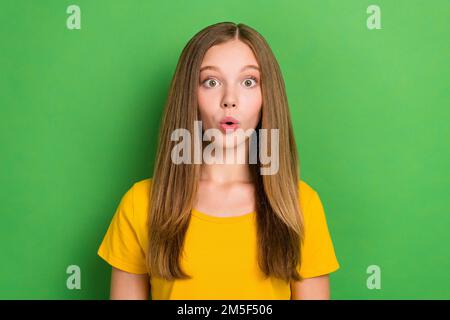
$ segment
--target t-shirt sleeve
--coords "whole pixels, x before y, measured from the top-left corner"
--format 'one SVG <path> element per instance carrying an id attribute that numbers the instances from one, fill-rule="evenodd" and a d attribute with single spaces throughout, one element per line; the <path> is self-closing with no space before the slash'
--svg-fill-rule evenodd
<path id="1" fill-rule="evenodd" d="M 141 274 L 147 273 L 145 254 L 142 246 L 137 236 L 136 227 L 134 216 L 133 191 L 134 184 L 123 196 L 117 208 L 97 253 L 98 255 L 112 266 L 130 273 Z"/>
<path id="2" fill-rule="evenodd" d="M 340 266 L 336 257 L 331 237 L 328 228 L 325 213 L 319 196 L 314 189 L 311 197 L 308 201 L 303 212 L 304 222 L 304 239 L 301 252 L 301 256 L 302 260 L 299 268 L 297 269 L 301 277 L 306 278 L 316 277 L 322 275 L 328 274 L 339 269 Z"/>

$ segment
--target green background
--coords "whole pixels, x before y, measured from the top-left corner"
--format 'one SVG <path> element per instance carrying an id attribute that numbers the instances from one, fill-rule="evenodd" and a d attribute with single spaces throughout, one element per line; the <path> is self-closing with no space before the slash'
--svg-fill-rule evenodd
<path id="1" fill-rule="evenodd" d="M 207 25 L 222 21 L 243 22 L 258 30 L 268 41 L 280 64 L 285 80 L 300 157 L 302 178 L 318 192 L 323 202 L 341 269 L 331 276 L 332 299 L 450 299 L 450 226 L 449 69 L 449 1 L 274 1 L 99 1 L 30 1 L 1 1 L 0 142 L 1 161 L 0 172 L 1 217 L 0 230 L 0 299 L 103 299 L 109 297 L 110 267 L 95 254 L 122 195 L 134 182 L 149 177 L 153 168 L 158 127 L 169 84 L 182 48 L 195 33 Z M 75 3 L 81 7 L 81 30 L 66 29 L 67 7 Z M 372 3 L 381 7 L 381 30 L 368 30 L 366 9 Z M 68 290 L 66 268 L 73 264 L 81 267 L 81 290 Z M 370 264 L 381 267 L 381 290 L 369 290 L 366 284 Z"/>

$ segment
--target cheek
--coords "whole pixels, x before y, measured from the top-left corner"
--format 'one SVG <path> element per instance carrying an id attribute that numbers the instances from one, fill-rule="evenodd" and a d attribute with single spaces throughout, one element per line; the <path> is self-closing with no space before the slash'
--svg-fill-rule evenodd
<path id="1" fill-rule="evenodd" d="M 257 93 L 256 91 L 250 95 L 246 95 L 245 99 L 244 104 L 242 104 L 246 106 L 244 111 L 245 113 L 245 118 L 248 119 L 248 122 L 250 126 L 254 126 L 258 123 L 260 114 L 262 107 L 262 98 L 260 90 Z"/>
<path id="2" fill-rule="evenodd" d="M 205 103 L 206 99 L 205 94 L 203 91 L 204 90 L 198 89 L 197 92 L 197 96 L 199 108 L 202 108 L 203 110 Z"/>
<path id="3" fill-rule="evenodd" d="M 214 113 L 215 113 L 214 106 L 215 104 L 216 106 L 215 98 L 216 100 L 215 95 L 212 94 L 203 90 L 199 89 L 197 97 L 198 101 L 198 105 L 200 120 L 202 121 L 202 125 L 206 128 L 210 127 L 210 122 L 212 121 Z"/>
<path id="4" fill-rule="evenodd" d="M 245 92 L 241 97 L 241 104 L 246 106 L 247 108 L 255 111 L 256 109 L 257 111 L 261 108 L 262 102 L 262 97 L 261 90 L 259 87 L 258 89 L 250 90 Z"/>

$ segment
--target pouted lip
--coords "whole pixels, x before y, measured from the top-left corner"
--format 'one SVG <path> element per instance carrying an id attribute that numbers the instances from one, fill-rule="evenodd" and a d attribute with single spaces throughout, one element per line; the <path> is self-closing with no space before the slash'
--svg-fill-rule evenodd
<path id="1" fill-rule="evenodd" d="M 227 116 L 223 118 L 220 122 L 220 124 L 239 124 L 239 121 L 234 118 L 230 116 Z"/>

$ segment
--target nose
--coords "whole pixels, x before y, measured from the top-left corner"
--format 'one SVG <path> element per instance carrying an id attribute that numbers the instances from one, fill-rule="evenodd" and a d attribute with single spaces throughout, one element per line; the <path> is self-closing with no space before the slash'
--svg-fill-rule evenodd
<path id="1" fill-rule="evenodd" d="M 223 108 L 227 108 L 231 107 L 232 108 L 236 108 L 238 100 L 236 95 L 237 93 L 233 87 L 231 86 L 227 87 L 222 98 L 222 106 Z"/>
<path id="2" fill-rule="evenodd" d="M 232 107 L 236 107 L 236 104 L 234 103 L 225 102 L 227 103 L 223 103 L 223 105 L 225 108 Z"/>

